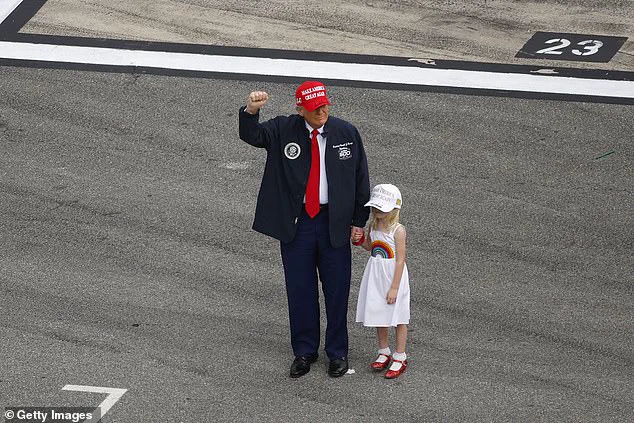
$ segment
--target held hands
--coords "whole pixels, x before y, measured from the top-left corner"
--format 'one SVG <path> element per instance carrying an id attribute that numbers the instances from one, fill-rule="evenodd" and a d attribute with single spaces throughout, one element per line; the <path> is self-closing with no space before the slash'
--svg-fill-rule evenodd
<path id="1" fill-rule="evenodd" d="M 351 229 L 351 240 L 354 245 L 359 245 L 363 243 L 365 234 L 363 228 L 353 226 Z"/>
<path id="2" fill-rule="evenodd" d="M 250 114 L 254 114 L 258 113 L 259 109 L 263 107 L 263 106 L 267 101 L 269 97 L 267 93 L 263 91 L 254 91 L 249 94 L 245 110 Z"/>
<path id="3" fill-rule="evenodd" d="M 388 292 L 386 298 L 388 304 L 394 304 L 396 301 L 397 294 L 398 292 L 398 288 L 395 288 L 391 287 Z"/>

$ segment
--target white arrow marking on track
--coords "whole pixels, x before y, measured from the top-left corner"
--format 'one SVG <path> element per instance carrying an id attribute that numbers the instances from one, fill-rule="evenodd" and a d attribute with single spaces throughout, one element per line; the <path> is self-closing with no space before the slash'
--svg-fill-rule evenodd
<path id="1" fill-rule="evenodd" d="M 72 385 L 65 385 L 62 390 L 76 391 L 107 394 L 109 395 L 106 398 L 97 408 L 101 409 L 100 410 L 100 418 L 104 418 L 103 417 L 109 410 L 127 391 L 127 389 L 114 388 L 90 386 Z M 91 419 L 85 422 L 92 422 L 95 420 Z"/>

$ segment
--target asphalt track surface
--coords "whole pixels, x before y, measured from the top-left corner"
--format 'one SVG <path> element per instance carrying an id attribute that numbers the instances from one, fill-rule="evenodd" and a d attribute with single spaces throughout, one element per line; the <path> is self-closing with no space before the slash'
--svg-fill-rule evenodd
<path id="1" fill-rule="evenodd" d="M 265 152 L 246 145 L 237 137 L 237 111 L 251 89 L 265 89 L 272 97 L 262 114 L 264 118 L 291 113 L 295 83 L 97 72 L 0 66 L 0 360 L 0 406 L 97 406 L 106 396 L 61 390 L 68 384 L 128 389 L 103 422 L 309 421 L 622 422 L 634 420 L 633 188 L 633 106 L 331 86 L 332 113 L 353 122 L 359 129 L 368 153 L 372 184 L 390 182 L 400 186 L 404 197 L 402 220 L 408 230 L 408 260 L 412 291 L 412 318 L 408 348 L 410 369 L 400 380 L 387 381 L 367 369 L 375 350 L 374 333 L 353 323 L 358 285 L 367 255 L 355 249 L 350 307 L 350 363 L 357 373 L 338 379 L 328 378 L 323 354 L 307 376 L 291 381 L 286 299 L 277 243 L 250 230 Z"/>

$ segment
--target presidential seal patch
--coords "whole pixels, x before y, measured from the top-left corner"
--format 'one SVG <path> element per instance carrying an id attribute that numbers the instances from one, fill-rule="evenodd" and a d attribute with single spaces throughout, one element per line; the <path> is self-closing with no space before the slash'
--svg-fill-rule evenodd
<path id="1" fill-rule="evenodd" d="M 301 152 L 300 146 L 296 142 L 291 142 L 286 145 L 284 149 L 284 153 L 287 158 L 292 160 L 298 158 Z"/>

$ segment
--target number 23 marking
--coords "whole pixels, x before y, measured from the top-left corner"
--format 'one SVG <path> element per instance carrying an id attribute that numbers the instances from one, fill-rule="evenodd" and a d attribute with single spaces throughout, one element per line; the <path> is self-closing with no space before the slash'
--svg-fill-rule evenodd
<path id="1" fill-rule="evenodd" d="M 584 40 L 576 44 L 583 47 L 584 52 L 577 49 L 572 50 L 572 53 L 579 56 L 586 56 L 596 54 L 603 45 L 603 42 L 598 40 Z M 565 48 L 571 45 L 570 40 L 564 39 L 555 38 L 545 41 L 546 44 L 560 43 L 559 44 L 539 50 L 535 54 L 548 54 L 559 55 L 563 53 L 560 50 Z"/>

